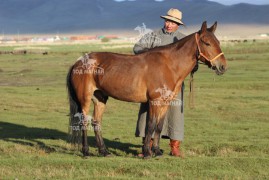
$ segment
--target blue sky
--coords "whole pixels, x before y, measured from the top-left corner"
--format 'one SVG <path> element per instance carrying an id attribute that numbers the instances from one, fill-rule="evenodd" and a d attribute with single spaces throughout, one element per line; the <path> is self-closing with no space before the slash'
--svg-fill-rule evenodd
<path id="1" fill-rule="evenodd" d="M 211 0 L 209 1 L 214 1 L 222 4 L 229 5 L 241 3 L 246 3 L 260 5 L 269 4 L 269 0 Z M 126 1 L 124 0 L 114 0 L 117 1 Z M 157 1 L 164 1 L 162 0 L 154 0 Z M 130 1 L 134 1 L 132 0 L 127 0 Z"/>

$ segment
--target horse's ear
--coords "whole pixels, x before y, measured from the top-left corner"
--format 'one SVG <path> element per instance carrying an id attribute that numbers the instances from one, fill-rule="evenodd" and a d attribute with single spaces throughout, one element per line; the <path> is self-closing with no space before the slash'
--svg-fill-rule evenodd
<path id="1" fill-rule="evenodd" d="M 201 33 L 203 33 L 207 31 L 207 23 L 208 22 L 204 21 L 201 28 Z"/>
<path id="2" fill-rule="evenodd" d="M 213 33 L 214 33 L 217 27 L 217 20 L 208 30 Z"/>

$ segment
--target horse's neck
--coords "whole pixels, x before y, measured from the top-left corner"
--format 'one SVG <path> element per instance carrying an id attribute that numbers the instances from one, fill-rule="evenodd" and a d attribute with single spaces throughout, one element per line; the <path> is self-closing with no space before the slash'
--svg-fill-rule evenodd
<path id="1" fill-rule="evenodd" d="M 175 44 L 174 53 L 171 54 L 174 54 L 174 67 L 181 71 L 179 72 L 185 71 L 186 76 L 190 73 L 194 66 L 196 62 L 196 57 L 197 47 L 195 38 L 195 34 L 192 34 L 181 40 L 183 41 Z"/>
<path id="2" fill-rule="evenodd" d="M 195 34 L 191 34 L 183 39 L 177 43 L 175 43 L 170 53 L 171 55 L 170 62 L 172 66 L 171 66 L 174 72 L 176 81 L 176 85 L 174 91 L 178 91 L 181 86 L 182 83 L 187 76 L 192 70 L 194 67 L 196 63 L 196 55 L 197 47 L 195 38 Z"/>

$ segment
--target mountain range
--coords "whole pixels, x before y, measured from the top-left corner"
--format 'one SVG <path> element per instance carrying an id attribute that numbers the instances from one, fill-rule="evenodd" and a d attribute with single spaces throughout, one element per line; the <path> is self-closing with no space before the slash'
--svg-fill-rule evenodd
<path id="1" fill-rule="evenodd" d="M 183 21 L 187 26 L 200 24 L 205 20 L 212 23 L 215 21 L 225 24 L 256 24 L 269 25 L 269 5 L 252 5 L 243 3 L 229 6 L 223 5 L 218 3 L 205 0 L 166 0 L 159 2 L 152 0 L 141 0 L 117 2 L 113 0 L 1 0 L 0 9 L 0 32 L 8 34 L 38 33 L 54 33 L 59 32 L 63 33 L 82 32 L 104 30 L 132 30 L 137 26 L 145 23 L 148 27 L 153 28 L 160 27 L 163 22 L 159 15 L 165 15 L 170 8 L 179 8 L 183 13 Z"/>

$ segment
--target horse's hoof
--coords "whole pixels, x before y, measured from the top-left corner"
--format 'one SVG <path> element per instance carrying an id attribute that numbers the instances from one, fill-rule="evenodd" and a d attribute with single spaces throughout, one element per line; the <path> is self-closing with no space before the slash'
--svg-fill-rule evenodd
<path id="1" fill-rule="evenodd" d="M 146 155 L 148 156 L 144 155 L 143 159 L 146 160 L 151 159 L 151 155 Z"/>
<path id="2" fill-rule="evenodd" d="M 154 157 L 158 159 L 163 157 L 163 154 L 159 155 L 154 155 L 156 156 Z"/>
<path id="3" fill-rule="evenodd" d="M 109 151 L 105 150 L 101 151 L 99 151 L 99 155 L 103 157 L 111 157 L 112 155 Z"/>
<path id="4" fill-rule="evenodd" d="M 85 152 L 84 154 L 83 152 L 83 157 L 85 158 L 90 157 L 90 153 L 89 152 Z"/>
<path id="5" fill-rule="evenodd" d="M 146 159 L 150 159 L 152 157 L 152 153 L 150 152 L 151 153 L 146 153 L 142 154 L 145 156 L 142 158 Z"/>
<path id="6" fill-rule="evenodd" d="M 153 147 L 153 150 L 152 150 L 156 158 L 157 157 L 161 157 L 163 154 L 162 150 L 158 147 Z"/>
<path id="7" fill-rule="evenodd" d="M 105 157 L 110 157 L 114 156 L 110 153 L 109 153 L 104 156 Z"/>
<path id="8" fill-rule="evenodd" d="M 155 153 L 155 157 L 159 157 L 158 158 L 163 156 L 163 154 L 161 153 Z"/>
<path id="9" fill-rule="evenodd" d="M 89 149 L 88 147 L 84 148 L 83 146 L 81 151 L 84 157 L 86 156 L 90 156 Z"/>
<path id="10" fill-rule="evenodd" d="M 107 151 L 108 152 L 103 153 L 102 156 L 107 157 L 112 157 L 112 154 L 111 153 Z"/>
<path id="11" fill-rule="evenodd" d="M 157 151 L 154 152 L 155 156 L 162 156 L 164 154 L 160 151 L 161 150 Z"/>
<path id="12" fill-rule="evenodd" d="M 90 158 L 89 154 L 88 156 L 84 156 L 81 158 L 85 159 L 89 159 Z"/>

